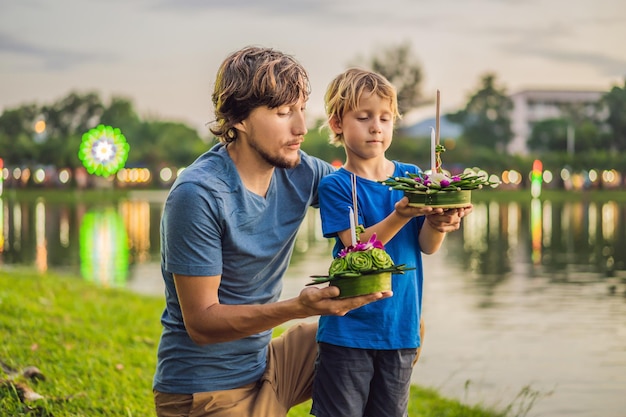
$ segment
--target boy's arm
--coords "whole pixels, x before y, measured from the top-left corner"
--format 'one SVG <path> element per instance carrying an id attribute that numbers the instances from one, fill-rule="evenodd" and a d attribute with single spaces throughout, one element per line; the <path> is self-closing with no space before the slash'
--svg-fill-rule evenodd
<path id="1" fill-rule="evenodd" d="M 427 254 L 431 254 L 437 251 L 440 247 L 445 237 L 445 233 L 454 231 L 460 228 L 461 219 L 472 211 L 471 204 L 467 207 L 449 210 L 444 210 L 440 208 L 426 207 L 414 207 L 408 206 L 408 199 L 405 197 L 396 203 L 394 211 L 388 215 L 385 219 L 378 223 L 365 229 L 360 235 L 360 241 L 368 241 L 374 232 L 383 245 L 390 241 L 399 231 L 403 227 L 414 217 L 423 215 L 427 217 L 420 232 L 419 240 L 422 251 Z M 351 243 L 351 231 L 348 229 L 337 233 L 344 246 L 349 246 Z"/>
<path id="2" fill-rule="evenodd" d="M 374 233 L 384 246 L 414 217 L 424 215 L 439 214 L 443 214 L 444 210 L 440 208 L 424 207 L 414 207 L 408 206 L 408 198 L 404 197 L 395 204 L 395 209 L 384 219 L 378 223 L 367 228 L 360 235 L 360 241 L 368 241 Z M 345 246 L 351 245 L 350 229 L 337 233 Z"/>
<path id="3" fill-rule="evenodd" d="M 460 208 L 446 210 L 443 213 L 427 215 L 423 226 L 420 232 L 419 241 L 423 253 L 428 254 L 432 254 L 438 250 L 443 242 L 446 233 L 455 231 L 460 228 L 462 218 L 471 212 L 473 208 L 471 204 L 469 206 Z"/>
<path id="4" fill-rule="evenodd" d="M 419 233 L 419 241 L 420 247 L 422 252 L 427 255 L 435 253 L 441 246 L 445 238 L 446 232 L 439 230 L 432 226 L 430 221 L 425 221 Z M 428 217 L 434 217 L 439 215 L 431 215 Z"/>

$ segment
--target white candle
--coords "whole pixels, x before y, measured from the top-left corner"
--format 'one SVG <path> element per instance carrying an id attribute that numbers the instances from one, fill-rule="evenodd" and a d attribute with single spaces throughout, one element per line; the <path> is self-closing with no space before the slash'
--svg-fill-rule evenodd
<path id="1" fill-rule="evenodd" d="M 436 173 L 436 136 L 435 131 L 431 126 L 431 172 L 432 174 Z"/>
<path id="2" fill-rule="evenodd" d="M 351 236 L 352 246 L 356 246 L 357 243 L 356 230 L 355 222 L 354 217 L 354 212 L 351 206 L 349 209 L 350 228 Z"/>

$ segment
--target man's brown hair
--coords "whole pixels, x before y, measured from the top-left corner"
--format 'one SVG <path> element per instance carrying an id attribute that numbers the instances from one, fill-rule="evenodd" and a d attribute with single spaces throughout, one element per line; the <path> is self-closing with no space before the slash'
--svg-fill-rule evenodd
<path id="1" fill-rule="evenodd" d="M 212 96 L 216 120 L 210 130 L 221 142 L 229 143 L 237 139 L 237 132 L 234 125 L 247 118 L 253 109 L 263 106 L 272 108 L 295 103 L 301 98 L 307 100 L 310 93 L 310 84 L 307 72 L 293 57 L 273 49 L 249 46 L 233 53 L 225 59 L 218 71 Z"/>

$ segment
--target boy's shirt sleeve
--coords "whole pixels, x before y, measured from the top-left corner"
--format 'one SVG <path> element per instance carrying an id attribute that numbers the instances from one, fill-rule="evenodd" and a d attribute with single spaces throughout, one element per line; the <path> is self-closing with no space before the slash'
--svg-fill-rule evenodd
<path id="1" fill-rule="evenodd" d="M 343 181 L 339 175 L 329 175 L 323 179 L 320 185 L 319 190 L 320 216 L 321 216 L 322 230 L 324 237 L 329 238 L 337 237 L 338 232 L 349 229 L 350 227 L 350 209 L 352 206 L 351 194 L 349 189 L 350 185 L 347 181 Z"/>
<path id="2" fill-rule="evenodd" d="M 336 169 L 330 164 L 318 158 L 309 155 L 302 151 L 301 154 L 302 160 L 306 162 L 308 166 L 310 166 L 313 173 L 313 183 L 311 189 L 312 193 L 311 194 L 310 207 L 319 208 L 319 188 L 321 180 L 326 176 L 336 171 Z"/>

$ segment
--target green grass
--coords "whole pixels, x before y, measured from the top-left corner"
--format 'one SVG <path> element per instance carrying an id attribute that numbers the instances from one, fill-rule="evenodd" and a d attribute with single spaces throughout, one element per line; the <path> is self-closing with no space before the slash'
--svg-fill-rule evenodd
<path id="1" fill-rule="evenodd" d="M 164 304 L 162 298 L 137 295 L 126 290 L 102 288 L 73 277 L 19 270 L 0 271 L 0 362 L 18 371 L 32 365 L 40 369 L 46 380 L 36 381 L 27 380 L 22 376 L 12 377 L 7 370 L 0 370 L 0 408 L 5 415 L 14 417 L 117 416 L 155 416 L 154 412 L 151 384 L 156 361 L 156 350 L 161 329 L 159 320 Z M 468 407 L 457 401 L 440 397 L 435 391 L 414 386 L 411 391 L 410 416 L 433 417 L 505 417 L 508 411 L 490 411 L 477 407 Z M 44 399 L 23 403 L 20 399 L 14 383 L 25 383 Z M 309 416 L 310 401 L 290 410 L 289 417 Z"/>
<path id="2" fill-rule="evenodd" d="M 12 416 L 147 416 L 154 415 L 151 388 L 151 380 L 155 364 L 155 354 L 160 332 L 159 316 L 165 303 L 160 299 L 140 296 L 121 290 L 103 289 L 74 278 L 52 275 L 0 272 L 0 336 L 3 342 L 0 346 L 0 360 L 17 370 L 28 366 L 37 366 L 47 379 L 29 385 L 46 399 L 29 406 L 20 403 L 15 393 L 5 389 L 0 393 L 0 408 Z M 30 410 L 32 406 L 38 410 L 34 415 Z"/>

